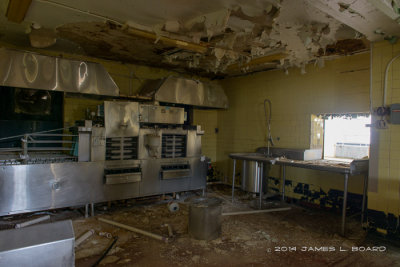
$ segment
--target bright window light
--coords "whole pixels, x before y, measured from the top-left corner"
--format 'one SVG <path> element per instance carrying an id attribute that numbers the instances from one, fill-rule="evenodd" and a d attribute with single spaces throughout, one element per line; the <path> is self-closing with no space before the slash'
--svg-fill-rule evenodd
<path id="1" fill-rule="evenodd" d="M 329 116 L 324 121 L 325 125 L 324 134 L 324 159 L 359 159 L 369 156 L 370 135 L 370 128 L 365 125 L 372 123 L 371 122 L 371 116 L 342 117 L 338 116 Z"/>

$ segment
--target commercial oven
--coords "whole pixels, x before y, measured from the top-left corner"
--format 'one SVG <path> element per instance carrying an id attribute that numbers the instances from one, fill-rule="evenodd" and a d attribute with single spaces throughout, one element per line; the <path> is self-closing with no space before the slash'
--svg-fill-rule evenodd
<path id="1" fill-rule="evenodd" d="M 84 121 L 73 133 L 53 134 L 52 132 L 27 134 L 21 138 L 21 147 L 3 148 L 0 153 L 0 215 L 13 214 L 116 200 L 175 192 L 204 189 L 206 185 L 207 162 L 201 155 L 201 137 L 203 132 L 198 126 L 184 125 L 184 108 L 163 106 L 134 102 L 104 101 L 104 125 L 92 125 L 92 121 Z M 38 147 L 37 143 L 46 143 L 46 147 Z M 48 137 L 59 137 L 52 141 Z M 51 147 L 52 142 L 58 146 Z M 43 140 L 44 135 L 48 138 Z"/>

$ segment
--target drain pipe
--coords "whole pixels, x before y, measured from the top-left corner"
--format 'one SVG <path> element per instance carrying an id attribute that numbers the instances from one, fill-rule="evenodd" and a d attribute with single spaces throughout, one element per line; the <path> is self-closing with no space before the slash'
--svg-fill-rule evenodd
<path id="1" fill-rule="evenodd" d="M 113 221 L 102 218 L 98 218 L 99 221 L 116 226 L 130 231 L 144 235 L 167 243 L 172 239 L 162 236 L 146 231 L 139 229 L 135 227 L 130 226 Z"/>
<path id="2" fill-rule="evenodd" d="M 385 72 L 384 81 L 384 85 L 383 102 L 383 107 L 386 107 L 386 103 L 387 87 L 387 78 L 389 70 L 390 67 L 395 60 L 400 57 L 400 54 L 394 56 L 389 62 L 386 67 Z"/>
<path id="3" fill-rule="evenodd" d="M 21 228 L 23 228 L 31 225 L 36 224 L 43 221 L 51 219 L 50 218 L 50 216 L 48 215 L 44 216 L 43 216 L 32 220 L 17 224 L 15 226 L 16 229 Z"/>
<path id="4" fill-rule="evenodd" d="M 369 95 L 370 113 L 372 117 L 373 111 L 373 93 L 372 95 L 373 89 L 373 75 L 372 71 L 373 63 L 373 49 L 374 43 L 371 43 L 370 46 L 370 82 Z"/>
<path id="5" fill-rule="evenodd" d="M 85 233 L 81 236 L 75 240 L 75 242 L 74 247 L 76 248 L 77 247 L 87 239 L 95 233 L 95 230 L 93 229 L 91 229 Z"/>
<path id="6" fill-rule="evenodd" d="M 270 100 L 269 99 L 265 99 L 264 102 L 264 109 L 265 117 L 267 125 L 267 156 L 270 156 L 270 146 L 274 146 L 274 145 L 271 133 L 271 125 L 272 109 L 272 105 Z M 268 115 L 267 112 L 266 103 L 268 103 L 269 109 Z"/>

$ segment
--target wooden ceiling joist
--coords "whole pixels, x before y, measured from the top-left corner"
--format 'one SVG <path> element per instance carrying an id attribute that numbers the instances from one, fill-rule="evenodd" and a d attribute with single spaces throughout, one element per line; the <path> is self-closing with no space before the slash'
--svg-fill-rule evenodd
<path id="1" fill-rule="evenodd" d="M 32 0 L 10 0 L 7 9 L 6 16 L 8 20 L 13 22 L 20 23 L 24 20 L 26 14 L 31 4 Z"/>
<path id="2" fill-rule="evenodd" d="M 241 64 L 236 63 L 229 66 L 228 66 L 227 70 L 230 71 L 235 71 L 249 67 L 250 68 L 267 63 L 272 63 L 270 62 L 278 61 L 286 57 L 287 55 L 288 54 L 281 52 L 283 53 L 280 53 L 264 56 L 252 59 L 252 60 L 247 63 L 241 65 Z"/>
<path id="3" fill-rule="evenodd" d="M 192 43 L 184 41 L 178 40 L 163 36 L 158 36 L 154 33 L 149 32 L 131 27 L 127 27 L 127 32 L 138 37 L 149 39 L 155 41 L 159 41 L 164 44 L 168 46 L 178 47 L 179 48 L 190 51 L 203 54 L 208 51 L 208 46 L 200 44 Z"/>

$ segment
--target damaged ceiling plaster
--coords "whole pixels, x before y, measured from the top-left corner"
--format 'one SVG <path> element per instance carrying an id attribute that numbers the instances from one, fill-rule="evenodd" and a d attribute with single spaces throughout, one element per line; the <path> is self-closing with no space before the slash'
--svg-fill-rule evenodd
<path id="1" fill-rule="evenodd" d="M 385 38 L 397 38 L 396 33 L 400 33 L 398 10 L 393 7 L 392 11 L 374 0 L 328 1 L 320 0 L 218 0 L 205 2 L 198 0 L 147 0 L 129 1 L 85 0 L 32 0 L 20 30 L 21 34 L 28 35 L 32 47 L 58 50 L 65 49 L 90 56 L 130 63 L 137 63 L 167 68 L 210 77 L 236 75 L 257 71 L 280 68 L 285 69 L 294 66 L 301 68 L 304 73 L 304 65 L 314 60 L 323 67 L 323 60 L 334 55 L 345 55 L 364 51 L 368 49 L 370 41 L 376 41 Z M 7 39 L 7 34 L 17 26 L 3 18 L 0 20 L 10 25 L 0 28 L 0 41 L 23 45 L 23 38 L 15 38 Z"/>

